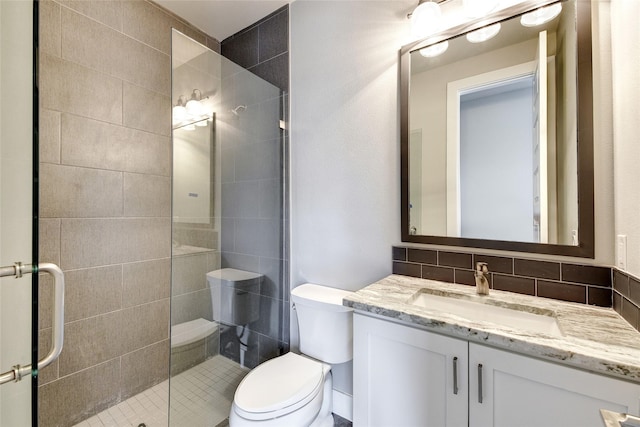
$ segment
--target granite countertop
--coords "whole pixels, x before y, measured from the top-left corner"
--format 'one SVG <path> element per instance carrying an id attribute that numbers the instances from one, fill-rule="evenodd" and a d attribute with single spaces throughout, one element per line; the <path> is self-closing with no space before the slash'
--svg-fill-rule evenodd
<path id="1" fill-rule="evenodd" d="M 554 361 L 594 372 L 611 375 L 631 381 L 640 382 L 640 333 L 633 328 L 613 309 L 560 301 L 495 290 L 491 290 L 489 296 L 477 296 L 474 287 L 397 275 L 391 275 L 356 292 L 343 300 L 343 304 L 358 311 L 370 313 L 417 326 L 435 332 L 508 350 L 525 355 Z M 563 336 L 554 336 L 540 332 L 523 331 L 512 327 L 479 321 L 473 321 L 457 315 L 410 304 L 420 291 L 440 295 L 454 294 L 459 298 L 502 307 L 519 307 L 533 313 L 554 314 Z"/>

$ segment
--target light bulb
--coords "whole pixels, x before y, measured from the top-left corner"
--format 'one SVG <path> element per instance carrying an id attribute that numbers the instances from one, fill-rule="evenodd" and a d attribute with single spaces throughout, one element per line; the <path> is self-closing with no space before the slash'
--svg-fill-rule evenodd
<path id="1" fill-rule="evenodd" d="M 434 33 L 440 29 L 442 16 L 440 7 L 437 3 L 430 1 L 425 1 L 417 6 L 411 16 L 412 35 L 419 39 Z"/>
<path id="2" fill-rule="evenodd" d="M 541 25 L 550 21 L 559 15 L 562 9 L 561 3 L 555 3 L 555 4 L 537 9 L 531 12 L 522 15 L 521 20 L 521 24 L 526 27 L 531 27 Z"/>
<path id="3" fill-rule="evenodd" d="M 490 25 L 471 32 L 466 35 L 467 40 L 472 43 L 478 43 L 486 41 L 492 38 L 498 34 L 501 28 L 501 23 Z"/>
<path id="4" fill-rule="evenodd" d="M 429 46 L 419 50 L 419 53 L 424 57 L 434 57 L 438 56 L 442 54 L 447 50 L 449 45 L 448 41 L 444 41 L 439 43 Z"/>
<path id="5" fill-rule="evenodd" d="M 202 105 L 199 100 L 194 99 L 190 99 L 186 104 L 186 111 L 189 115 L 194 116 L 198 116 L 202 115 L 202 111 L 203 109 Z"/>
<path id="6" fill-rule="evenodd" d="M 192 131 L 196 129 L 195 125 L 193 124 L 188 124 L 190 125 L 183 126 L 182 129 L 186 131 Z"/>
<path id="7" fill-rule="evenodd" d="M 495 9 L 500 1 L 498 0 L 463 0 L 463 7 L 466 15 L 473 18 L 477 18 L 485 16 Z"/>
<path id="8" fill-rule="evenodd" d="M 174 123 L 181 122 L 187 119 L 188 115 L 187 111 L 185 107 L 181 105 L 177 105 L 175 106 L 174 106 L 172 111 L 173 121 Z"/>

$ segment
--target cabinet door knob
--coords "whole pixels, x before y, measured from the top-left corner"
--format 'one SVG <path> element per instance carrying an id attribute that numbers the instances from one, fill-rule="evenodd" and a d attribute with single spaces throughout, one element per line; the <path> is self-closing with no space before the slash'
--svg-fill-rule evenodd
<path id="1" fill-rule="evenodd" d="M 482 386 L 483 378 L 483 373 L 482 368 L 483 370 L 483 366 L 482 364 L 478 364 L 478 401 L 481 405 L 483 402 L 483 384 Z"/>
<path id="2" fill-rule="evenodd" d="M 458 358 L 454 356 L 453 361 L 453 394 L 456 395 L 458 394 Z"/>

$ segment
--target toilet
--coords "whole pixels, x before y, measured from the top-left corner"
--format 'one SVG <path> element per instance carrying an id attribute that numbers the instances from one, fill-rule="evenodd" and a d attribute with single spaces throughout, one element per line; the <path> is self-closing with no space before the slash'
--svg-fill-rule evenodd
<path id="1" fill-rule="evenodd" d="M 342 299 L 352 292 L 313 284 L 304 284 L 292 290 L 291 296 L 297 315 L 299 327 L 299 345 L 302 355 L 291 352 L 265 362 L 254 369 L 243 379 L 236 390 L 228 424 L 232 427 L 253 426 L 276 427 L 332 427 L 334 422 L 332 414 L 332 401 L 333 385 L 330 365 L 344 363 L 352 359 L 352 309 L 342 305 Z"/>

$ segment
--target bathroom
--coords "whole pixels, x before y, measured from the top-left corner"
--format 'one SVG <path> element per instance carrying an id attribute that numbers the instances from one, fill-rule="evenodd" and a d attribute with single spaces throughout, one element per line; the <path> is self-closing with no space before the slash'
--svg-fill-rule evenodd
<path id="1" fill-rule="evenodd" d="M 292 288 L 306 282 L 325 284 L 355 291 L 393 272 L 392 246 L 402 247 L 400 232 L 400 167 L 398 97 L 398 49 L 409 41 L 407 14 L 415 5 L 411 2 L 330 2 L 296 1 L 287 6 L 288 45 L 278 56 L 288 71 L 290 190 L 288 277 L 283 283 Z M 40 49 L 54 64 L 42 63 L 41 67 L 61 65 L 51 58 L 74 54 L 61 44 L 60 28 L 87 32 L 63 35 L 71 42 L 80 43 L 83 35 L 95 37 L 96 29 L 117 27 L 118 32 L 144 30 L 118 20 L 143 14 L 136 22 L 150 22 L 163 36 L 142 33 L 135 36 L 145 45 L 158 46 L 150 50 L 133 46 L 134 53 L 127 55 L 126 72 L 143 73 L 130 86 L 132 108 L 146 113 L 134 116 L 144 122 L 129 125 L 154 137 L 145 142 L 158 148 L 152 160 L 145 154 L 129 173 L 148 179 L 142 193 L 148 195 L 148 204 L 137 207 L 143 210 L 128 214 L 126 200 L 117 208 L 106 198 L 96 201 L 85 193 L 61 194 L 69 211 L 77 201 L 87 213 L 67 212 L 59 216 L 42 211 L 40 223 L 40 262 L 64 262 L 59 238 L 67 233 L 92 233 L 78 238 L 107 240 L 102 244 L 116 248 L 121 237 L 146 226 L 145 238 L 132 259 L 100 261 L 87 270 L 80 262 L 67 264 L 78 274 L 92 274 L 96 289 L 109 273 L 119 281 L 117 268 L 147 268 L 136 273 L 149 279 L 144 288 L 153 293 L 144 304 L 132 303 L 138 310 L 129 310 L 130 318 L 119 318 L 121 323 L 146 325 L 134 339 L 139 342 L 138 352 L 127 352 L 129 359 L 111 355 L 104 349 L 78 370 L 78 376 L 66 375 L 49 394 L 65 396 L 65 402 L 79 406 L 75 413 L 85 413 L 92 399 L 100 405 L 116 403 L 121 394 L 132 394 L 144 385 L 141 365 L 145 365 L 144 375 L 154 383 L 168 374 L 168 331 L 170 290 L 171 222 L 169 126 L 154 119 L 169 112 L 165 102 L 171 92 L 147 87 L 156 83 L 166 88 L 170 78 L 169 39 L 171 24 L 156 8 L 140 1 L 122 5 L 140 8 L 123 15 L 110 8 L 111 2 L 41 2 L 43 16 L 79 20 L 71 25 L 41 17 Z M 639 94 L 636 79 L 624 77 L 637 74 L 636 54 L 626 42 L 636 23 L 614 6 L 625 1 L 594 1 L 593 15 L 605 23 L 613 16 L 611 40 L 605 33 L 594 39 L 594 85 L 595 259 L 568 258 L 569 262 L 608 266 L 616 266 L 616 235 L 627 235 L 627 273 L 640 276 L 635 189 L 637 148 L 632 142 L 637 129 L 632 93 Z M 110 291 L 108 282 L 101 283 L 82 312 L 70 318 L 75 322 L 86 319 L 113 336 L 121 333 L 104 325 L 117 313 L 110 303 L 125 311 L 131 307 Z M 64 151 L 57 145 L 55 136 L 64 134 L 56 127 L 60 114 L 40 112 L 41 148 L 40 161 L 44 164 L 63 165 Z M 113 79 L 93 80 L 94 74 L 81 76 L 92 89 L 91 99 L 77 99 L 73 112 L 102 107 Z M 350 395 L 350 365 L 334 368 L 335 388 Z M 128 229 L 114 228 L 105 217 L 136 217 Z M 181 23 L 185 34 L 215 49 L 215 42 Z M 121 376 L 131 381 L 130 391 L 125 393 L 108 379 Z M 41 188 L 60 186 L 44 179 L 58 171 L 43 165 Z M 563 261 L 567 258 L 547 255 L 516 254 L 525 259 Z M 287 313 L 292 322 L 287 345 L 296 349 L 295 314 Z M 447 247 L 451 251 L 503 255 L 499 251 Z M 637 327 L 637 310 L 624 311 L 626 319 Z M 87 165 L 80 172 L 97 174 L 101 166 Z M 100 49 L 118 48 L 123 41 L 117 38 Z M 88 247 L 70 244 L 82 255 L 87 255 Z M 76 182 L 89 183 L 89 176 L 75 176 Z M 49 398 L 39 394 L 40 405 L 46 405 Z M 622 292 L 629 298 L 628 291 L 614 291 L 614 302 Z M 43 373 L 39 380 L 43 386 L 50 382 Z M 3 359 L 3 368 L 17 362 Z M 3 266 L 16 260 L 3 258 Z M 117 77 L 116 70 L 104 73 Z M 109 65 L 97 63 L 85 68 Z M 65 331 L 72 340 L 74 331 Z M 93 179 L 110 180 L 105 175 Z"/>

